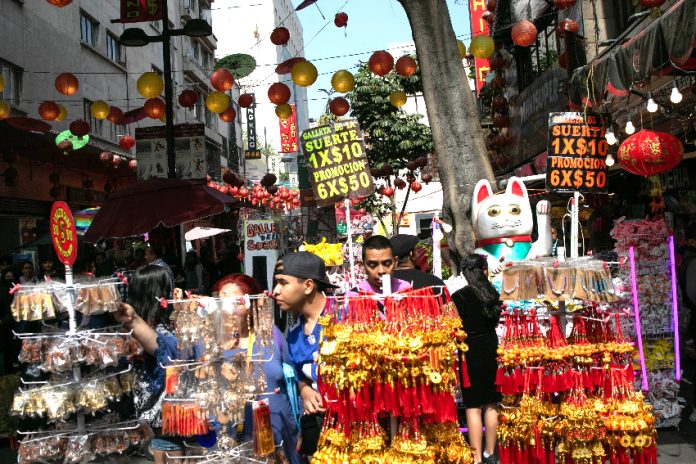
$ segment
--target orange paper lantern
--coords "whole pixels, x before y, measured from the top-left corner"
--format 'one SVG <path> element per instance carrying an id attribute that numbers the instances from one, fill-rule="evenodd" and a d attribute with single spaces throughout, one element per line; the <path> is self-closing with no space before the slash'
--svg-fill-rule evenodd
<path id="1" fill-rule="evenodd" d="M 518 46 L 525 47 L 530 46 L 536 42 L 537 32 L 536 26 L 531 21 L 523 20 L 516 23 L 512 28 L 511 34 L 513 42 Z"/>
<path id="2" fill-rule="evenodd" d="M 254 101 L 254 97 L 252 94 L 246 93 L 239 96 L 238 102 L 239 106 L 243 108 L 247 108 L 251 106 L 252 105 Z"/>
<path id="3" fill-rule="evenodd" d="M 290 33 L 288 29 L 284 27 L 278 27 L 272 31 L 270 38 L 271 42 L 275 45 L 279 46 L 287 44 L 290 38 Z"/>
<path id="4" fill-rule="evenodd" d="M 75 136 L 80 138 L 88 134 L 91 129 L 89 123 L 83 120 L 75 120 L 70 124 L 69 129 L 71 133 Z"/>
<path id="5" fill-rule="evenodd" d="M 198 100 L 198 95 L 195 91 L 190 89 L 186 89 L 180 93 L 178 97 L 178 101 L 181 107 L 187 108 L 191 108 L 195 105 Z"/>
<path id="6" fill-rule="evenodd" d="M 64 95 L 72 95 L 76 93 L 79 88 L 79 82 L 76 76 L 71 73 L 62 73 L 56 77 L 55 82 L 55 86 L 58 92 Z"/>
<path id="7" fill-rule="evenodd" d="M 340 12 L 335 15 L 334 22 L 337 28 L 346 27 L 348 22 L 348 15 L 344 12 Z"/>
<path id="8" fill-rule="evenodd" d="M 271 102 L 277 105 L 280 105 L 288 102 L 290 98 L 291 94 L 290 88 L 286 85 L 282 83 L 278 82 L 273 84 L 269 88 L 268 93 L 268 97 Z"/>
<path id="9" fill-rule="evenodd" d="M 676 167 L 682 160 L 684 152 L 684 148 L 679 138 L 669 133 L 646 130 L 642 130 L 627 138 L 620 146 L 617 154 L 618 160 L 624 170 L 633 174 L 646 177 L 653 176 L 670 170 Z"/>
<path id="10" fill-rule="evenodd" d="M 121 119 L 123 116 L 123 111 L 119 108 L 115 106 L 111 106 L 108 113 L 107 120 L 114 124 L 119 124 Z"/>
<path id="11" fill-rule="evenodd" d="M 346 114 L 350 108 L 350 104 L 345 98 L 341 97 L 333 98 L 329 104 L 329 108 L 331 113 L 337 116 L 342 116 Z"/>
<path id="12" fill-rule="evenodd" d="M 131 150 L 135 145 L 135 140 L 133 136 L 129 135 L 123 135 L 119 140 L 119 146 L 125 150 Z"/>
<path id="13" fill-rule="evenodd" d="M 45 101 L 39 105 L 38 112 L 42 119 L 48 121 L 52 121 L 56 119 L 60 114 L 60 108 L 55 102 L 51 101 Z"/>
<path id="14" fill-rule="evenodd" d="M 236 116 L 236 112 L 232 106 L 229 106 L 226 110 L 220 113 L 219 114 L 220 119 L 225 122 L 231 122 L 235 120 Z"/>
<path id="15" fill-rule="evenodd" d="M 371 72 L 379 76 L 383 76 L 389 73 L 392 69 L 394 65 L 394 60 L 392 56 L 389 52 L 385 51 L 376 51 L 371 56 L 368 61 L 368 66 Z"/>
<path id="16" fill-rule="evenodd" d="M 564 37 L 566 31 L 576 34 L 580 31 L 580 25 L 576 21 L 569 19 L 565 19 L 560 21 L 557 28 L 557 32 L 560 37 Z"/>
<path id="17" fill-rule="evenodd" d="M 166 107 L 165 103 L 162 99 L 158 98 L 149 98 L 145 103 L 143 109 L 147 116 L 153 119 L 160 119 L 165 113 Z"/>
<path id="18" fill-rule="evenodd" d="M 66 6 L 72 3 L 73 0 L 47 0 L 47 2 L 59 8 L 61 8 Z"/>
<path id="19" fill-rule="evenodd" d="M 233 86 L 234 82 L 234 78 L 232 74 L 228 70 L 224 68 L 220 68 L 213 73 L 210 78 L 211 83 L 214 88 L 219 91 L 224 92 L 228 90 Z"/>
<path id="20" fill-rule="evenodd" d="M 407 77 L 411 77 L 416 73 L 417 69 L 417 63 L 411 56 L 406 55 L 401 57 L 396 61 L 395 68 L 396 73 L 402 76 Z"/>

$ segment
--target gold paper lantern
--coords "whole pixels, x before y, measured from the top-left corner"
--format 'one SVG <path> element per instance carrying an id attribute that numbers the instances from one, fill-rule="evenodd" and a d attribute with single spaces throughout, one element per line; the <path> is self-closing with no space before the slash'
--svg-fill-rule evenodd
<path id="1" fill-rule="evenodd" d="M 103 120 L 108 116 L 110 108 L 106 102 L 102 100 L 99 100 L 94 102 L 90 105 L 90 109 L 91 115 L 95 118 L 99 120 Z"/>
<path id="2" fill-rule="evenodd" d="M 298 85 L 303 87 L 307 87 L 313 84 L 316 80 L 318 76 L 318 72 L 315 66 L 310 62 L 306 61 L 296 63 L 292 68 L 291 73 L 293 82 Z"/>
<path id="3" fill-rule="evenodd" d="M 58 116 L 55 120 L 56 121 L 61 121 L 65 120 L 68 114 L 67 110 L 62 104 L 58 104 L 58 105 L 60 112 Z"/>
<path id="4" fill-rule="evenodd" d="M 159 119 L 162 123 L 166 124 L 166 113 L 163 113 Z"/>
<path id="5" fill-rule="evenodd" d="M 346 70 L 338 70 L 332 77 L 331 82 L 332 86 L 337 92 L 344 93 L 350 92 L 355 86 L 355 79 L 352 73 Z"/>
<path id="6" fill-rule="evenodd" d="M 11 116 L 12 109 L 9 103 L 3 100 L 0 100 L 0 120 L 6 119 Z"/>
<path id="7" fill-rule="evenodd" d="M 289 104 L 285 103 L 286 104 L 279 105 L 275 108 L 275 112 L 277 116 L 281 119 L 285 119 L 289 118 L 292 114 L 292 108 Z"/>
<path id="8" fill-rule="evenodd" d="M 407 97 L 406 93 L 400 90 L 390 92 L 389 99 L 390 103 L 397 108 L 403 107 L 407 101 Z"/>
<path id="9" fill-rule="evenodd" d="M 457 46 L 460 59 L 461 61 L 465 58 L 467 54 L 467 50 L 465 45 L 464 44 L 461 40 L 457 40 Z"/>
<path id="10" fill-rule="evenodd" d="M 477 58 L 482 59 L 487 59 L 491 57 L 495 50 L 495 44 L 493 40 L 490 36 L 484 35 L 480 35 L 473 38 L 470 45 L 470 51 L 472 55 Z"/>
<path id="11" fill-rule="evenodd" d="M 137 81 L 137 91 L 145 98 L 155 98 L 162 94 L 164 87 L 164 82 L 161 76 L 154 72 L 146 72 L 139 77 Z"/>
<path id="12" fill-rule="evenodd" d="M 209 94 L 206 98 L 205 104 L 208 109 L 212 112 L 218 114 L 224 111 L 228 108 L 230 104 L 230 100 L 228 96 L 222 92 L 216 91 Z"/>
<path id="13" fill-rule="evenodd" d="M 0 92 L 3 92 L 5 87 L 5 81 L 3 76 L 1 74 L 0 77 Z"/>

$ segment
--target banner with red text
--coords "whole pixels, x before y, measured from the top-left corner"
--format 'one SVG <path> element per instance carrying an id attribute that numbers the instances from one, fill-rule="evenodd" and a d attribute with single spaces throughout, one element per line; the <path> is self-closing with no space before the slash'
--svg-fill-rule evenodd
<path id="1" fill-rule="evenodd" d="M 118 22 L 125 23 L 145 22 L 161 20 L 163 15 L 162 0 L 121 0 L 120 19 Z"/>
<path id="2" fill-rule="evenodd" d="M 296 109 L 295 105 L 291 105 L 292 109 L 292 115 L 286 119 L 279 119 L 280 135 L 280 142 L 281 146 L 279 152 L 282 153 L 291 153 L 298 152 L 297 135 Z"/>
<path id="3" fill-rule="evenodd" d="M 486 0 L 469 0 L 470 5 L 471 35 L 473 37 L 481 35 L 490 35 L 489 23 L 483 18 L 483 14 L 487 11 Z M 485 83 L 486 74 L 490 71 L 489 59 L 484 59 L 474 58 L 476 89 L 478 94 Z"/>

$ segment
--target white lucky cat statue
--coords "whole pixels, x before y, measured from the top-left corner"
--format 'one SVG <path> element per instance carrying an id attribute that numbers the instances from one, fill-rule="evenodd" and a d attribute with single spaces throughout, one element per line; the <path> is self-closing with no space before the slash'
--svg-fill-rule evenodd
<path id="1" fill-rule="evenodd" d="M 479 181 L 475 187 L 472 200 L 472 222 L 477 241 L 476 253 L 486 255 L 490 273 L 495 274 L 501 271 L 505 261 L 516 261 L 550 255 L 552 246 L 550 207 L 550 202 L 545 200 L 539 201 L 536 206 L 538 233 L 538 240 L 532 243 L 533 218 L 527 190 L 522 180 L 516 177 L 510 177 L 504 193 L 494 195 L 489 181 L 484 179 Z"/>

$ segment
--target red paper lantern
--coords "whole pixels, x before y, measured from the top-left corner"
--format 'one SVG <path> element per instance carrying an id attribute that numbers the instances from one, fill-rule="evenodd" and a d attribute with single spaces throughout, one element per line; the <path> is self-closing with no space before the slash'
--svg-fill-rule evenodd
<path id="1" fill-rule="evenodd" d="M 234 78 L 230 71 L 224 68 L 220 68 L 213 73 L 210 78 L 211 84 L 217 91 L 225 92 L 233 86 L 234 82 Z"/>
<path id="2" fill-rule="evenodd" d="M 338 13 L 337 13 L 334 19 L 334 23 L 337 27 L 341 28 L 342 27 L 346 27 L 348 22 L 348 15 L 344 12 L 340 12 Z"/>
<path id="3" fill-rule="evenodd" d="M 621 145 L 617 153 L 618 160 L 624 170 L 633 174 L 648 177 L 673 169 L 681 162 L 684 152 L 684 148 L 680 140 L 672 134 L 648 130 L 642 130 L 627 138 Z"/>
<path id="4" fill-rule="evenodd" d="M 495 52 L 490 59 L 490 60 L 489 64 L 492 70 L 497 71 L 502 70 L 505 66 L 505 61 L 501 53 L 499 52 Z"/>
<path id="5" fill-rule="evenodd" d="M 82 137 L 88 134 L 91 129 L 89 123 L 83 120 L 75 120 L 70 124 L 69 129 L 72 134 L 77 137 Z"/>
<path id="6" fill-rule="evenodd" d="M 512 28 L 511 34 L 513 42 L 518 46 L 527 47 L 535 43 L 537 35 L 537 28 L 531 21 L 523 20 L 516 23 Z"/>
<path id="7" fill-rule="evenodd" d="M 119 146 L 125 150 L 131 150 L 135 145 L 135 138 L 130 135 L 123 135 L 119 140 Z"/>
<path id="8" fill-rule="evenodd" d="M 422 189 L 422 185 L 419 182 L 415 181 L 410 183 L 411 190 L 412 190 L 416 193 L 420 191 Z"/>
<path id="9" fill-rule="evenodd" d="M 554 0 L 554 6 L 559 10 L 566 10 L 575 6 L 576 2 L 576 0 Z"/>
<path id="10" fill-rule="evenodd" d="M 231 122 L 235 120 L 236 116 L 236 112 L 232 106 L 230 106 L 224 111 L 220 113 L 219 112 L 219 117 L 222 121 L 227 122 Z"/>
<path id="11" fill-rule="evenodd" d="M 654 8 L 658 8 L 662 6 L 665 2 L 667 0 L 640 0 L 640 3 L 642 7 L 647 9 Z"/>
<path id="12" fill-rule="evenodd" d="M 376 51 L 371 56 L 368 61 L 368 66 L 371 72 L 379 76 L 383 76 L 389 73 L 392 69 L 394 65 L 394 60 L 392 56 L 389 52 L 385 51 Z"/>
<path id="13" fill-rule="evenodd" d="M 107 120 L 114 124 L 119 124 L 123 115 L 123 111 L 119 108 L 115 106 L 111 106 L 109 112 L 107 116 Z"/>
<path id="14" fill-rule="evenodd" d="M 488 0 L 487 5 L 487 10 L 493 12 L 496 10 L 497 4 L 497 0 Z"/>
<path id="15" fill-rule="evenodd" d="M 72 3 L 73 0 L 47 0 L 47 2 L 59 8 L 65 7 L 66 6 Z"/>
<path id="16" fill-rule="evenodd" d="M 395 69 L 396 73 L 402 76 L 407 77 L 411 77 L 416 73 L 417 69 L 417 64 L 415 60 L 411 57 L 407 55 L 404 55 L 397 60 L 395 65 Z"/>
<path id="17" fill-rule="evenodd" d="M 45 101 L 39 105 L 38 113 L 44 120 L 48 121 L 52 121 L 56 119 L 60 114 L 60 108 L 55 102 L 51 101 Z"/>
<path id="18" fill-rule="evenodd" d="M 390 187 L 383 187 L 382 190 L 382 194 L 388 197 L 391 197 L 394 193 L 394 188 Z"/>
<path id="19" fill-rule="evenodd" d="M 105 164 L 107 164 L 111 162 L 114 156 L 111 152 L 107 151 L 104 151 L 100 153 L 99 157 L 101 162 Z"/>
<path id="20" fill-rule="evenodd" d="M 55 86 L 58 92 L 64 95 L 72 95 L 78 91 L 79 87 L 79 82 L 77 78 L 74 74 L 70 73 L 62 73 L 56 77 L 55 82 Z"/>
<path id="21" fill-rule="evenodd" d="M 421 180 L 427 184 L 433 180 L 433 176 L 429 173 L 425 173 L 421 175 Z"/>
<path id="22" fill-rule="evenodd" d="M 132 159 L 128 162 L 128 166 L 130 169 L 135 171 L 137 168 L 137 160 L 133 159 Z"/>
<path id="23" fill-rule="evenodd" d="M 287 44 L 290 38 L 290 33 L 288 29 L 284 27 L 278 27 L 273 30 L 270 37 L 271 42 L 275 45 L 279 46 Z"/>
<path id="24" fill-rule="evenodd" d="M 151 98 L 146 100 L 143 109 L 147 116 L 153 119 L 160 119 L 165 113 L 166 106 L 164 101 L 159 98 Z"/>
<path id="25" fill-rule="evenodd" d="M 250 107 L 253 103 L 254 101 L 254 97 L 252 94 L 246 93 L 239 96 L 238 103 L 241 108 L 246 108 Z"/>
<path id="26" fill-rule="evenodd" d="M 65 153 L 73 148 L 73 144 L 70 140 L 66 139 L 64 140 L 63 140 L 58 144 L 58 148 L 66 154 L 68 153 Z"/>
<path id="27" fill-rule="evenodd" d="M 112 162 L 115 167 L 117 167 L 122 162 L 122 158 L 120 155 L 114 154 L 112 158 Z"/>
<path id="28" fill-rule="evenodd" d="M 190 108 L 194 107 L 198 100 L 198 95 L 196 91 L 190 89 L 186 89 L 179 94 L 178 99 L 180 106 L 186 108 Z"/>
<path id="29" fill-rule="evenodd" d="M 271 85 L 268 90 L 268 97 L 271 102 L 277 105 L 281 105 L 286 103 L 289 101 L 291 94 L 290 88 L 285 84 L 279 82 Z"/>
<path id="30" fill-rule="evenodd" d="M 564 37 L 566 31 L 576 34 L 580 31 L 580 25 L 576 21 L 569 19 L 565 19 L 560 21 L 557 28 L 557 32 L 560 37 Z"/>
<path id="31" fill-rule="evenodd" d="M 331 113 L 337 116 L 342 116 L 346 114 L 350 108 L 350 104 L 345 98 L 341 97 L 333 98 L 329 104 L 329 108 Z"/>

